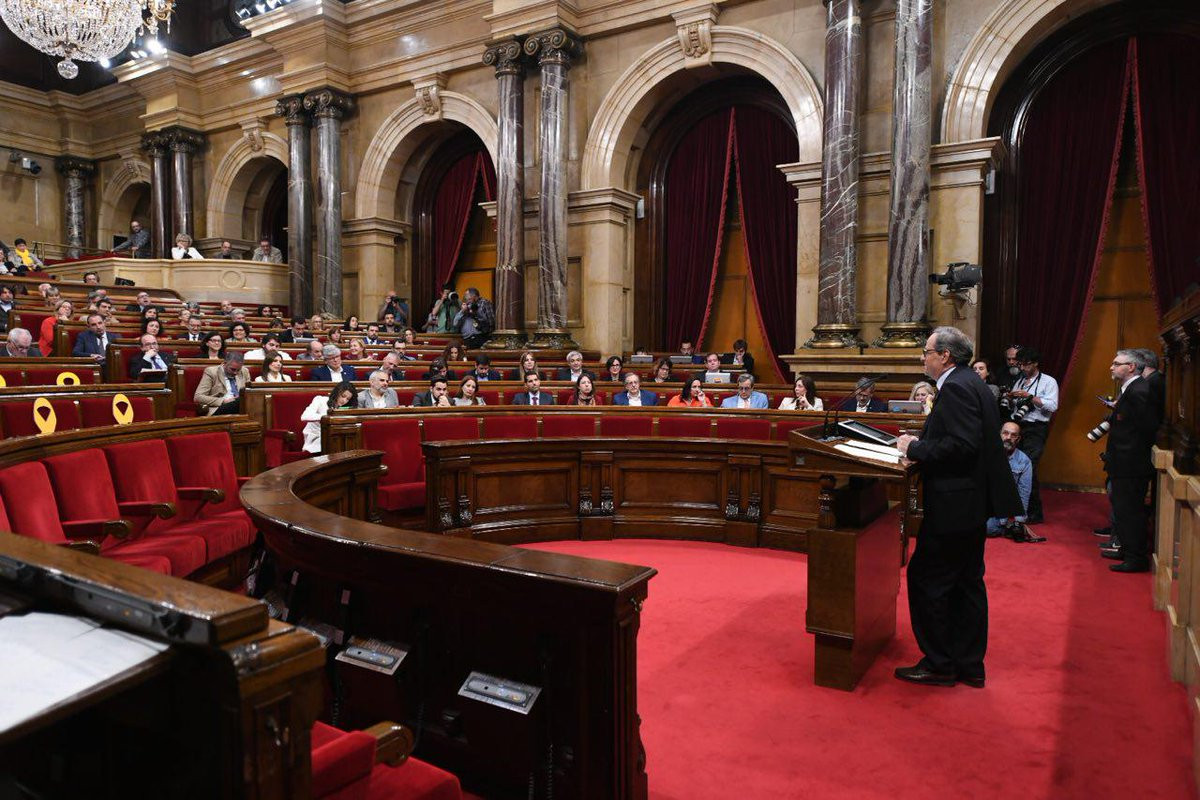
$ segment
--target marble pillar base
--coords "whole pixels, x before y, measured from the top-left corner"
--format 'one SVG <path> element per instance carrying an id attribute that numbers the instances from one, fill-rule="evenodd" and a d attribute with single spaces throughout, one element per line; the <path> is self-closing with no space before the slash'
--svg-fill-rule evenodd
<path id="1" fill-rule="evenodd" d="M 522 332 L 513 330 L 503 331 L 499 330 L 494 332 L 488 340 L 483 346 L 483 349 L 498 350 L 520 350 L 526 348 L 527 336 Z"/>
<path id="2" fill-rule="evenodd" d="M 575 341 L 567 330 L 537 330 L 529 340 L 526 346 L 531 349 L 572 350 L 581 348 L 579 344 Z"/>
<path id="3" fill-rule="evenodd" d="M 926 341 L 932 331 L 932 325 L 927 322 L 889 322 L 882 325 L 880 337 L 873 343 L 873 347 L 892 348 L 923 348 Z"/>
<path id="4" fill-rule="evenodd" d="M 813 329 L 813 337 L 806 342 L 804 347 L 814 349 L 859 348 L 862 344 L 859 338 L 859 326 L 839 323 L 818 324 Z"/>

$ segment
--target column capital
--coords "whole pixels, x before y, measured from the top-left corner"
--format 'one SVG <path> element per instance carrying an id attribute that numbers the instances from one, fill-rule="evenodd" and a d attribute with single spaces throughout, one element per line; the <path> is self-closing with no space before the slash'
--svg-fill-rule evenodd
<path id="1" fill-rule="evenodd" d="M 204 133 L 177 126 L 165 129 L 161 132 L 166 138 L 171 151 L 177 153 L 193 153 L 203 148 L 205 141 Z"/>
<path id="2" fill-rule="evenodd" d="M 310 116 L 305 106 L 305 96 L 301 94 L 291 94 L 278 99 L 274 112 L 276 116 L 283 117 L 287 126 L 307 126 L 311 123 Z"/>
<path id="3" fill-rule="evenodd" d="M 342 119 L 350 115 L 355 110 L 355 102 L 352 96 L 336 89 L 327 87 L 305 94 L 303 101 L 304 108 L 315 118 L 323 118 Z"/>
<path id="4" fill-rule="evenodd" d="M 509 75 L 523 76 L 524 72 L 524 43 L 522 39 L 516 36 L 491 44 L 486 49 L 482 60 L 485 65 L 494 67 L 496 76 Z"/>
<path id="5" fill-rule="evenodd" d="M 169 148 L 169 138 L 164 131 L 152 131 L 142 135 L 141 140 L 141 149 L 153 158 L 163 156 Z"/>
<path id="6" fill-rule="evenodd" d="M 94 161 L 70 155 L 65 155 L 56 158 L 55 163 L 57 171 L 67 177 L 74 177 L 83 179 L 95 173 L 96 169 L 96 165 Z"/>
<path id="7" fill-rule="evenodd" d="M 559 64 L 569 67 L 571 58 L 582 53 L 583 46 L 582 41 L 573 31 L 560 27 L 532 35 L 524 41 L 524 50 L 527 55 L 537 58 L 539 65 L 552 64 Z"/>

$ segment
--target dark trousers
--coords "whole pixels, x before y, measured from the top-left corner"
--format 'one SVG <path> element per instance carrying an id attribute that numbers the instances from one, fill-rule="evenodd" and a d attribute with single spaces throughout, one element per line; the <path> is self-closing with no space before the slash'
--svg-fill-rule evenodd
<path id="1" fill-rule="evenodd" d="M 238 397 L 219 406 L 213 415 L 235 415 L 240 413 L 240 397 Z"/>
<path id="2" fill-rule="evenodd" d="M 956 674 L 962 677 L 984 677 L 984 657 L 987 643 L 988 613 L 984 573 L 985 525 L 977 528 L 937 535 L 922 530 L 907 569 L 907 581 L 910 615 L 915 638 L 924 655 L 922 664 L 932 671 Z"/>
<path id="3" fill-rule="evenodd" d="M 1019 449 L 1029 457 L 1033 465 L 1032 486 L 1027 511 L 1027 517 L 1031 521 L 1039 521 L 1043 518 L 1038 465 L 1045 448 L 1049 424 L 1045 422 L 1022 423 L 1022 431 Z"/>
<path id="4" fill-rule="evenodd" d="M 490 333 L 477 333 L 463 338 L 463 346 L 470 349 L 475 349 L 482 346 L 490 337 Z"/>
<path id="5" fill-rule="evenodd" d="M 1148 564 L 1147 511 L 1145 501 L 1150 479 L 1149 475 L 1143 477 L 1112 477 L 1109 481 L 1114 524 L 1113 529 L 1119 540 L 1124 560 L 1139 566 Z"/>

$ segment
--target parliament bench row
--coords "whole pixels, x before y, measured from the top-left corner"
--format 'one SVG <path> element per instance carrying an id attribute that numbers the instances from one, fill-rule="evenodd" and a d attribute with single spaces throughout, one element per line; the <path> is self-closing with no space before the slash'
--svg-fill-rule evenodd
<path id="1" fill-rule="evenodd" d="M 166 389 L 150 387 L 144 384 L 94 385 L 64 387 L 45 387 L 36 394 L 25 390 L 29 387 L 20 387 L 20 394 L 1 394 L 7 390 L 0 390 L 0 438 L 52 433 L 57 431 L 118 425 L 171 418 L 171 395 Z"/>

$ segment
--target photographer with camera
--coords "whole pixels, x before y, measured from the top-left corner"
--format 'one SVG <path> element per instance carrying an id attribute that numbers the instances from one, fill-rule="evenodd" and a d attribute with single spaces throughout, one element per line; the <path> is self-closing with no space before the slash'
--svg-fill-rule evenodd
<path id="1" fill-rule="evenodd" d="M 1027 524 L 1035 524 L 1043 522 L 1043 514 L 1037 470 L 1037 466 L 1044 451 L 1050 420 L 1059 407 L 1059 389 L 1057 381 L 1052 377 L 1039 371 L 1040 352 L 1031 347 L 1020 347 L 1016 354 L 1017 365 L 1022 373 L 1008 392 L 1002 395 L 1001 407 L 1008 410 L 1011 420 L 1020 424 L 1021 430 L 1020 448 L 1030 459 L 1034 467 L 1032 489 L 1027 508 Z"/>
<path id="2" fill-rule="evenodd" d="M 391 325 L 401 328 L 408 326 L 409 311 L 407 302 L 403 299 L 398 297 L 395 291 L 390 289 L 376 317 L 377 321 L 384 321 L 388 314 L 392 315 Z M 387 331 L 394 333 L 395 329 Z"/>
<path id="3" fill-rule="evenodd" d="M 495 327 L 495 314 L 491 302 L 481 298 L 478 288 L 467 288 L 464 294 L 462 307 L 453 319 L 452 330 L 462 332 L 464 347 L 473 348 L 481 346 L 489 337 Z"/>
<path id="4" fill-rule="evenodd" d="M 443 287 L 440 297 L 438 298 L 428 316 L 423 329 L 429 333 L 454 333 L 456 317 L 460 310 L 461 304 L 459 294 L 454 291 L 452 283 L 446 283 Z"/>
<path id="5" fill-rule="evenodd" d="M 1000 435 L 1003 448 L 1018 491 L 1022 509 L 1027 509 L 1032 487 L 1033 466 L 1031 460 L 1018 447 L 1021 437 L 1021 428 L 1019 424 L 1010 420 L 1002 425 Z M 987 537 L 992 538 L 1003 536 L 1017 542 L 1045 541 L 1042 537 L 1031 537 L 1024 524 L 1026 520 L 1025 514 L 1006 517 L 994 517 L 987 520 Z"/>

